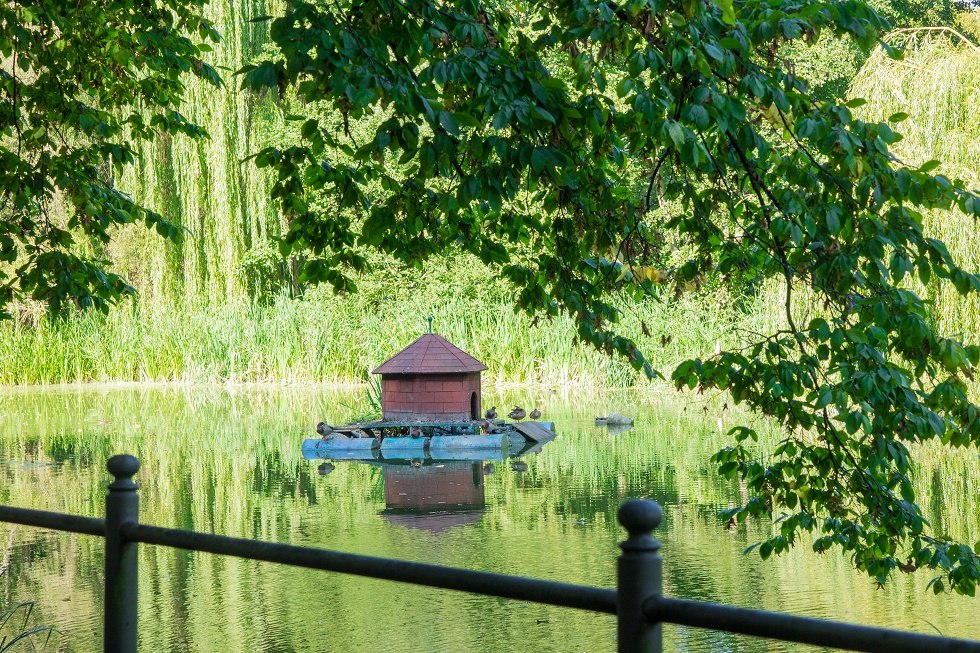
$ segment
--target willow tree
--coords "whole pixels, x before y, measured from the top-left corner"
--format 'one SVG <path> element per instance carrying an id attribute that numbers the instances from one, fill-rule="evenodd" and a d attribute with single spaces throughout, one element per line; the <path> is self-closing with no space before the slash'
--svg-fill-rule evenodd
<path id="1" fill-rule="evenodd" d="M 851 554 L 855 565 L 883 583 L 894 570 L 940 569 L 935 586 L 973 595 L 980 573 L 980 559 L 971 547 L 931 533 L 912 492 L 910 445 L 936 439 L 956 448 L 980 444 L 980 410 L 966 397 L 980 349 L 938 334 L 910 280 L 947 279 L 963 295 L 980 291 L 980 277 L 958 266 L 942 242 L 922 235 L 922 210 L 957 207 L 971 216 L 980 215 L 980 198 L 934 172 L 935 162 L 909 168 L 891 154 L 901 113 L 880 124 L 856 120 L 849 105 L 814 102 L 805 84 L 778 55 L 780 45 L 830 32 L 847 35 L 866 49 L 876 43 L 885 22 L 859 0 L 559 0 L 543 3 L 507 3 L 359 0 L 340 3 L 295 2 L 270 24 L 279 55 L 242 71 L 246 87 L 294 91 L 307 106 L 300 145 L 258 152 L 257 163 L 278 173 L 274 191 L 290 224 L 282 250 L 312 252 L 303 275 L 346 290 L 366 264 L 364 250 L 379 250 L 409 265 L 460 246 L 516 287 L 515 303 L 533 315 L 572 315 L 579 340 L 624 357 L 650 377 L 657 375 L 637 345 L 617 332 L 623 293 L 634 300 L 657 294 L 663 273 L 649 268 L 650 235 L 663 229 L 690 243 L 694 256 L 671 274 L 681 284 L 709 275 L 733 286 L 772 277 L 782 281 L 782 327 L 752 336 L 743 348 L 681 363 L 671 374 L 676 385 L 702 391 L 718 388 L 785 426 L 785 440 L 765 458 L 752 446 L 752 428 L 735 428 L 732 445 L 714 456 L 723 475 L 745 479 L 751 495 L 732 515 L 779 517 L 773 535 L 758 548 L 764 558 L 792 547 L 803 532 L 813 532 L 816 552 L 839 547 Z M 348 122 L 369 116 L 374 126 L 368 138 L 353 139 Z M 662 224 L 656 224 L 657 206 L 672 207 Z M 339 119 L 314 109 L 326 99 Z"/>
<path id="2" fill-rule="evenodd" d="M 185 75 L 197 75 L 216 85 L 221 83 L 216 71 L 201 59 L 218 35 L 200 12 L 206 0 L 122 0 L 66 2 L 62 0 L 13 1 L 0 4 L 0 318 L 13 299 L 30 298 L 44 302 L 57 314 L 70 305 L 103 309 L 134 290 L 122 277 L 108 270 L 99 248 L 110 240 L 114 226 L 140 220 L 171 240 L 180 237 L 180 230 L 161 215 L 138 204 L 115 187 L 114 179 L 122 168 L 134 162 L 136 144 L 142 140 L 183 135 L 199 139 L 205 133 L 179 113 Z"/>

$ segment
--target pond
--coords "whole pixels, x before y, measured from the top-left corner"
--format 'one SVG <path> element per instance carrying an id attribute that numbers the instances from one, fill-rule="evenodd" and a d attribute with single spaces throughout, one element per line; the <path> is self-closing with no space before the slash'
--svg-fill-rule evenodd
<path id="1" fill-rule="evenodd" d="M 617 543 L 625 536 L 614 518 L 620 502 L 631 497 L 653 497 L 665 507 L 665 520 L 656 535 L 664 543 L 665 589 L 669 595 L 977 639 L 977 599 L 927 592 L 928 573 L 897 577 L 883 589 L 855 571 L 841 554 L 814 555 L 805 544 L 773 561 L 742 553 L 770 527 L 759 523 L 728 529 L 716 513 L 740 500 L 740 485 L 717 477 L 708 458 L 727 441 L 722 431 L 749 417 L 731 412 L 720 402 L 677 396 L 667 391 L 587 393 L 579 396 L 527 390 L 484 397 L 484 404 L 540 406 L 560 435 L 537 453 L 514 460 L 393 467 L 352 462 L 303 459 L 301 445 L 321 419 L 336 423 L 366 412 L 366 393 L 360 389 L 91 388 L 5 391 L 0 394 L 0 503 L 102 517 L 106 482 L 105 460 L 114 453 L 133 453 L 140 458 L 141 520 L 151 524 L 613 588 Z M 604 615 L 140 545 L 140 651 L 224 652 L 615 651 L 615 621 Z M 101 539 L 0 524 L 0 607 L 24 600 L 37 601 L 29 625 L 54 625 L 60 632 L 45 650 L 89 652 L 101 649 L 103 561 Z M 969 460 L 933 454 L 919 471 L 916 488 L 927 516 L 940 531 L 975 540 L 980 510 L 980 467 L 973 452 Z M 665 628 L 666 651 L 790 651 L 815 649 L 670 626 Z M 619 434 L 594 425 L 594 417 L 613 410 L 635 417 L 635 428 Z M 436 496 L 448 483 L 467 488 L 440 509 L 418 500 L 418 495 Z"/>

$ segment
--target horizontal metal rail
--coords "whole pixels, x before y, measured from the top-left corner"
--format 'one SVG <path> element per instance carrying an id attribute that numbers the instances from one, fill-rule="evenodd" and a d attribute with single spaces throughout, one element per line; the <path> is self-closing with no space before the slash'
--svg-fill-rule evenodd
<path id="1" fill-rule="evenodd" d="M 699 601 L 658 596 L 647 599 L 642 607 L 649 620 L 766 638 L 868 653 L 980 653 L 980 641 L 954 639 L 911 632 L 879 628 L 723 605 Z"/>
<path id="2" fill-rule="evenodd" d="M 612 614 L 616 614 L 616 590 L 599 588 L 414 562 L 223 536 L 138 524 L 124 524 L 121 529 L 126 540 L 289 565 L 493 596 Z"/>
<path id="3" fill-rule="evenodd" d="M 105 537 L 105 519 L 95 518 L 45 511 L 12 507 L 0 505 L 0 521 L 57 530 Z"/>
<path id="4" fill-rule="evenodd" d="M 421 563 L 216 535 L 130 523 L 122 526 L 121 531 L 125 540 L 322 570 L 506 598 L 516 599 L 610 614 L 616 614 L 616 594 L 613 590 Z M 0 521 L 104 537 L 105 520 L 38 510 L 0 506 Z"/>

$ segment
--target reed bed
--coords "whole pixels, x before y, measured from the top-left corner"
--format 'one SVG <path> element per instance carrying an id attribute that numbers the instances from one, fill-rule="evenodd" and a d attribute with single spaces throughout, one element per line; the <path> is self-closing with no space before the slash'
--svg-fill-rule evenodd
<path id="1" fill-rule="evenodd" d="M 425 316 L 434 316 L 434 330 L 489 365 L 483 379 L 490 384 L 583 385 L 625 387 L 646 381 L 624 361 L 575 343 L 575 325 L 567 318 L 544 320 L 535 326 L 528 315 L 515 311 L 504 297 L 487 299 L 439 288 L 381 295 L 367 293 L 341 297 L 317 288 L 300 300 L 281 296 L 269 305 L 230 303 L 215 306 L 149 302 L 116 308 L 107 315 L 88 313 L 57 321 L 42 319 L 36 324 L 0 323 L 0 384 L 54 384 L 80 382 L 320 383 L 364 382 L 371 370 L 426 330 Z M 643 303 L 624 315 L 621 332 L 636 339 L 658 369 L 667 377 L 675 363 L 736 341 L 738 324 L 766 320 L 761 308 L 754 314 L 719 310 L 711 295 L 690 295 L 676 301 Z M 647 324 L 651 336 L 642 334 L 641 320 Z"/>

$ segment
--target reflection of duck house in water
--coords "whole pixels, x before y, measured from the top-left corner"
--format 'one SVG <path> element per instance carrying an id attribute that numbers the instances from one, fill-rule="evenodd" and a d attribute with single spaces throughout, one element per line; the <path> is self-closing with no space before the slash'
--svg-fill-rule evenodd
<path id="1" fill-rule="evenodd" d="M 331 427 L 318 427 L 323 439 L 304 441 L 304 457 L 311 458 L 355 459 L 418 459 L 429 458 L 445 460 L 489 458 L 480 451 L 496 450 L 514 454 L 554 438 L 553 425 L 548 422 L 507 423 L 501 420 L 482 420 L 481 372 L 488 366 L 431 331 L 418 338 L 372 372 L 381 376 L 382 420 Z"/>
<path id="2" fill-rule="evenodd" d="M 440 532 L 452 527 L 475 522 L 481 517 L 485 508 L 485 492 L 482 462 L 468 461 L 424 465 L 419 467 L 412 465 L 383 465 L 383 471 L 386 508 L 382 513 L 388 521 L 405 526 Z"/>

